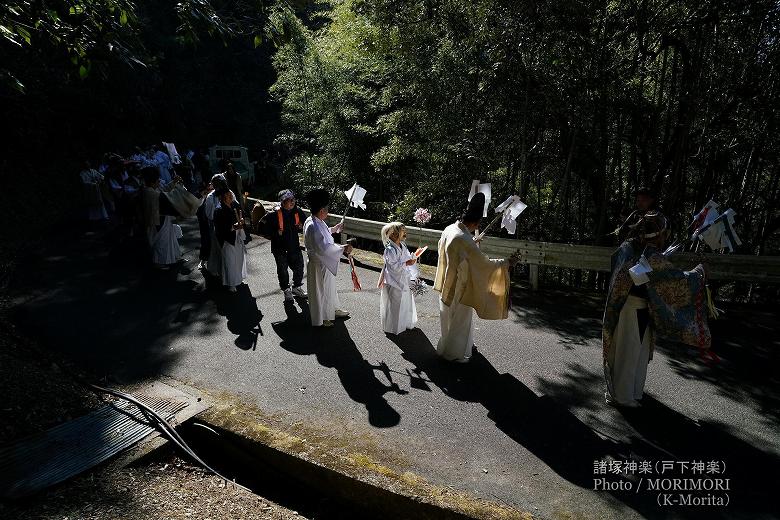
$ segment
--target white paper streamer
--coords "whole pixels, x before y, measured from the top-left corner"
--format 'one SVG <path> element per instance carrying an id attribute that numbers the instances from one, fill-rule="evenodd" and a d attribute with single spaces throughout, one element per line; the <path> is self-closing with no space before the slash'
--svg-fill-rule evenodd
<path id="1" fill-rule="evenodd" d="M 528 207 L 525 203 L 521 201 L 517 195 L 512 195 L 495 208 L 496 213 L 503 212 L 501 227 L 507 230 L 508 234 L 514 234 L 516 230 L 516 218 Z"/>
<path id="2" fill-rule="evenodd" d="M 359 207 L 364 210 L 367 209 L 363 199 L 367 193 L 367 191 L 355 183 L 350 189 L 344 192 L 346 196 L 350 201 L 350 205 L 355 208 Z"/>
<path id="3" fill-rule="evenodd" d="M 480 181 L 475 179 L 472 182 L 471 188 L 467 200 L 470 202 L 473 197 L 476 193 L 483 193 L 485 196 L 485 204 L 483 213 L 483 217 L 487 217 L 488 207 L 491 201 L 492 197 L 492 185 L 489 183 L 480 183 Z"/>

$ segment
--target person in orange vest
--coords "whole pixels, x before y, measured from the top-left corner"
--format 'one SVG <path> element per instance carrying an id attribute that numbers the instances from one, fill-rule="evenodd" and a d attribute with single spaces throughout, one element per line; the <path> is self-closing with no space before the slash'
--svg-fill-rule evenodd
<path id="1" fill-rule="evenodd" d="M 307 295 L 303 287 L 304 263 L 299 238 L 306 216 L 296 205 L 294 193 L 289 188 L 279 192 L 279 206 L 265 216 L 265 236 L 271 241 L 271 250 L 276 262 L 279 285 L 284 294 L 285 301 L 292 301 L 294 296 L 299 297 L 306 297 Z M 288 269 L 292 270 L 293 278 L 291 287 Z"/>

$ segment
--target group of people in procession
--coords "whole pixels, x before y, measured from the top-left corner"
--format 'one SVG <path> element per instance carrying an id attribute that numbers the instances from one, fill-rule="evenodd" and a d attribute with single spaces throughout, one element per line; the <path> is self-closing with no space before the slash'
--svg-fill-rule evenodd
<path id="1" fill-rule="evenodd" d="M 202 208 L 207 210 L 212 232 L 219 231 L 213 238 L 215 243 L 233 242 L 235 232 L 244 239 L 248 235 L 239 230 L 225 229 L 224 224 L 214 227 L 215 211 L 220 205 L 219 197 L 225 193 L 214 195 L 209 160 L 206 154 L 190 150 L 180 156 L 173 145 L 165 142 L 143 151 L 137 147 L 133 153 L 125 157 L 115 153 L 105 154 L 96 169 L 86 161 L 80 174 L 88 220 L 99 222 L 115 220 L 120 230 L 131 237 L 137 234 L 145 236 L 152 263 L 159 268 L 180 262 L 181 256 L 178 239 L 182 237 L 182 229 L 174 222 L 177 217 L 201 216 Z M 220 163 L 222 173 L 218 178 L 224 181 L 217 187 L 229 189 L 237 207 L 243 203 L 243 188 L 241 178 L 229 160 Z M 214 259 L 212 265 L 216 274 L 221 275 L 221 262 Z M 228 262 L 240 262 L 241 254 L 233 254 Z M 225 215 L 217 214 L 219 224 L 223 224 Z M 215 256 L 223 254 L 222 247 L 216 247 Z M 230 255 L 233 251 L 228 247 L 224 253 Z M 212 238 L 205 227 L 206 239 Z"/>
<path id="2" fill-rule="evenodd" d="M 643 187 L 636 192 L 636 209 L 617 231 L 621 244 L 612 258 L 612 270 L 603 322 L 603 361 L 607 403 L 627 407 L 640 406 L 657 333 L 706 351 L 712 343 L 701 298 L 706 288 L 706 273 L 702 264 L 687 272 L 676 269 L 662 253 L 669 234 L 669 223 L 656 206 L 654 193 Z M 117 190 L 140 197 L 141 220 L 155 265 L 176 264 L 181 258 L 178 240 L 183 234 L 174 217 L 197 216 L 201 235 L 200 269 L 218 279 L 232 293 L 247 279 L 247 243 L 242 186 L 227 162 L 223 172 L 212 176 L 197 198 L 183 186 L 194 183 L 195 167 L 184 176 L 157 156 L 157 151 L 139 157 L 135 153 L 128 161 L 112 159 L 104 174 L 87 166 L 81 173 L 83 183 L 94 192 L 89 204 L 89 218 L 106 218 L 107 208 L 98 204 L 107 177 L 109 190 Z M 474 342 L 474 314 L 484 320 L 499 320 L 509 317 L 511 267 L 521 260 L 518 252 L 505 259 L 490 259 L 480 248 L 480 238 L 475 236 L 485 213 L 485 194 L 475 193 L 459 219 L 445 228 L 438 243 L 438 262 L 433 287 L 440 295 L 438 303 L 441 334 L 435 350 L 445 360 L 465 364 L 471 359 Z M 292 189 L 279 191 L 277 206 L 260 219 L 255 230 L 268 239 L 275 262 L 279 286 L 286 302 L 307 297 L 312 327 L 332 327 L 336 319 L 348 317 L 338 295 L 336 277 L 341 260 L 353 253 L 353 245 L 336 243 L 333 235 L 343 232 L 343 222 L 329 227 L 330 191 L 315 188 L 306 195 L 309 217 L 299 207 Z M 418 325 L 415 297 L 410 287 L 420 276 L 417 264 L 421 249 L 411 253 L 406 244 L 407 230 L 402 222 L 390 222 L 381 229 L 384 263 L 377 286 L 381 289 L 379 312 L 383 332 L 397 335 Z M 638 282 L 629 271 L 642 258 L 653 268 L 644 281 Z M 309 262 L 304 262 L 304 248 Z"/>

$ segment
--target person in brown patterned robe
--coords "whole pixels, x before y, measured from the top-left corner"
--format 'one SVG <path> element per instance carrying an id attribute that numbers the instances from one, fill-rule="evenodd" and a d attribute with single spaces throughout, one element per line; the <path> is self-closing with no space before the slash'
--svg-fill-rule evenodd
<path id="1" fill-rule="evenodd" d="M 603 347 L 604 369 L 607 391 L 604 397 L 609 404 L 630 407 L 639 407 L 644 391 L 648 364 L 652 357 L 656 335 L 705 350 L 709 348 L 712 339 L 706 321 L 706 308 L 703 304 L 703 293 L 705 289 L 705 269 L 701 264 L 690 271 L 683 271 L 673 266 L 669 260 L 661 254 L 668 233 L 666 219 L 659 211 L 649 211 L 631 227 L 628 237 L 612 257 L 612 276 L 603 321 Z M 638 262 L 641 255 L 645 256 L 652 269 L 645 284 L 636 286 L 628 270 Z"/>

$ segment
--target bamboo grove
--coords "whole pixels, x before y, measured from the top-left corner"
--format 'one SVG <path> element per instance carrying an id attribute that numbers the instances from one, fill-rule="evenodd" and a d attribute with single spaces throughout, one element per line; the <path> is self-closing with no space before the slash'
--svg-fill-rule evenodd
<path id="1" fill-rule="evenodd" d="M 776 2 L 648 0 L 590 2 L 468 0 L 343 0 L 296 12 L 279 6 L 270 14 L 268 34 L 276 45 L 274 97 L 282 106 L 282 129 L 276 143 L 287 152 L 286 174 L 301 189 L 316 185 L 345 186 L 356 180 L 374 195 L 371 217 L 409 220 L 417 206 L 432 208 L 434 226 L 451 220 L 462 207 L 472 178 L 492 183 L 498 199 L 515 192 L 531 205 L 518 227 L 518 236 L 538 240 L 608 245 L 615 242 L 610 233 L 632 207 L 631 191 L 641 184 L 655 188 L 677 234 L 682 233 L 693 212 L 712 198 L 737 210 L 745 254 L 777 253 L 776 233 L 780 226 L 777 120 L 780 94 L 778 79 L 780 8 Z"/>

